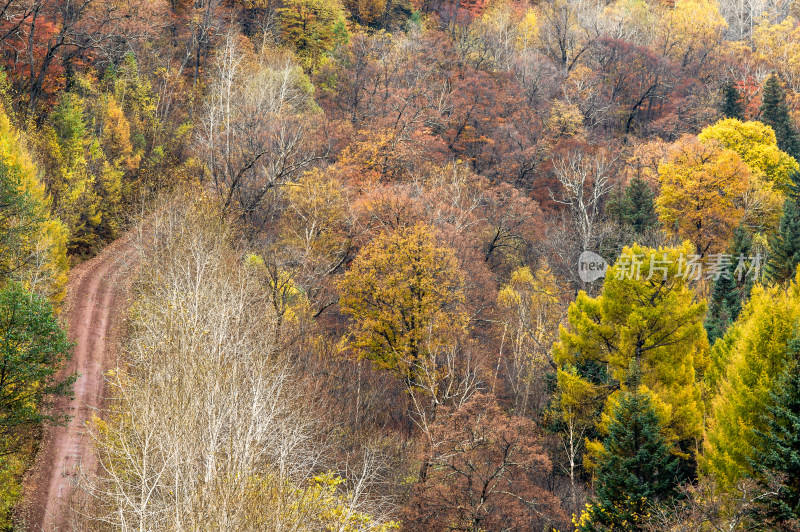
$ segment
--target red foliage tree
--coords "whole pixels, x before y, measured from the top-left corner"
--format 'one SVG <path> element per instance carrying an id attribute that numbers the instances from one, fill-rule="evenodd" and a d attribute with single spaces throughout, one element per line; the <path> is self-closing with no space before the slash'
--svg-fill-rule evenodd
<path id="1" fill-rule="evenodd" d="M 493 396 L 478 394 L 460 408 L 443 408 L 431 428 L 431 444 L 423 458 L 425 463 L 420 480 L 413 490 L 402 517 L 407 530 L 447 530 L 458 531 L 503 530 L 511 531 L 538 530 L 567 525 L 567 518 L 557 498 L 543 486 L 542 480 L 552 469 L 551 463 L 539 444 L 533 422 L 525 418 L 509 416 L 501 410 Z"/>
<path id="2" fill-rule="evenodd" d="M 40 102 L 68 84 L 73 72 L 98 59 L 114 61 L 120 59 L 131 47 L 132 41 L 151 37 L 155 25 L 153 21 L 163 15 L 163 2 L 147 0 L 128 0 L 124 2 L 109 2 L 97 0 L 82 0 L 78 2 L 63 0 L 5 0 L 0 3 L 0 55 L 6 69 L 10 71 L 18 92 L 27 96 L 27 110 L 32 111 Z"/>

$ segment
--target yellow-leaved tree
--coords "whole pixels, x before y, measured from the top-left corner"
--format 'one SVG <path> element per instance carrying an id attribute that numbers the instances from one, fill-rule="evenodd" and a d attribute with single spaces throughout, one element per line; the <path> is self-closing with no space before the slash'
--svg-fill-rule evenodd
<path id="1" fill-rule="evenodd" d="M 800 168 L 797 161 L 793 157 L 779 149 L 775 133 L 770 126 L 756 121 L 743 122 L 734 118 L 729 118 L 707 127 L 698 135 L 698 140 L 705 143 L 717 142 L 722 146 L 737 153 L 748 167 L 750 171 L 749 187 L 741 197 L 742 220 L 745 225 L 759 231 L 774 231 L 778 225 L 785 196 L 791 182 L 790 175 Z"/>
<path id="2" fill-rule="evenodd" d="M 22 283 L 25 288 L 46 298 L 56 305 L 63 300 L 66 290 L 68 264 L 66 255 L 67 231 L 63 224 L 50 215 L 50 201 L 45 192 L 45 187 L 39 180 L 39 172 L 25 149 L 24 140 L 12 125 L 5 111 L 0 106 L 0 286 L 12 279 Z"/>
<path id="3" fill-rule="evenodd" d="M 778 23 L 773 24 L 766 15 L 753 30 L 751 38 L 755 58 L 764 73 L 772 70 L 778 72 L 783 80 L 788 83 L 795 94 L 800 88 L 800 29 L 795 18 L 790 15 Z"/>
<path id="4" fill-rule="evenodd" d="M 363 249 L 353 262 L 340 284 L 340 305 L 343 312 L 351 316 L 350 345 L 358 354 L 369 359 L 377 366 L 395 373 L 409 387 L 417 386 L 420 374 L 426 371 L 437 351 L 457 339 L 467 327 L 468 318 L 462 307 L 464 298 L 463 278 L 452 250 L 437 245 L 432 228 L 419 224 L 409 228 L 378 236 Z"/>
<path id="5" fill-rule="evenodd" d="M 667 160 L 659 166 L 659 179 L 661 183 L 661 193 L 657 199 L 657 211 L 663 227 L 668 233 L 691 241 L 697 253 L 702 255 L 723 250 L 737 225 L 745 214 L 744 197 L 750 188 L 751 174 L 750 169 L 736 152 L 725 148 L 716 141 L 700 142 L 693 136 L 684 136 L 671 147 Z"/>
<path id="6" fill-rule="evenodd" d="M 708 341 L 703 326 L 706 310 L 705 303 L 696 299 L 686 274 L 686 260 L 693 251 L 693 245 L 687 242 L 680 247 L 654 249 L 636 245 L 625 249 L 613 267 L 608 270 L 601 294 L 594 299 L 582 291 L 568 309 L 568 325 L 560 328 L 560 339 L 552 351 L 559 368 L 560 409 L 567 425 L 576 427 L 593 420 L 602 432 L 621 393 L 631 388 L 632 381 L 650 394 L 676 454 L 688 459 L 698 444 L 703 428 L 702 376 L 708 364 Z M 590 446 L 593 453 L 601 452 L 601 443 L 595 442 Z M 576 418 L 585 415 L 598 416 L 590 420 Z"/>
<path id="7" fill-rule="evenodd" d="M 558 337 L 558 330 L 565 308 L 560 297 L 561 290 L 555 277 L 547 263 L 542 263 L 534 272 L 528 267 L 520 267 L 512 273 L 510 279 L 502 288 L 498 296 L 498 304 L 501 311 L 501 322 L 504 328 L 504 338 L 508 338 L 510 344 L 506 361 L 509 380 L 515 403 L 515 412 L 519 415 L 526 415 L 529 408 L 537 412 L 543 405 L 547 394 L 542 392 L 543 379 L 547 369 L 550 365 L 550 354 L 552 346 Z"/>
<path id="8" fill-rule="evenodd" d="M 719 6 L 716 0 L 675 0 L 673 8 L 663 6 L 664 12 L 657 26 L 657 33 L 654 45 L 657 51 L 677 64 L 700 75 L 707 75 L 708 66 L 714 59 L 728 25 L 719 10 Z"/>
<path id="9" fill-rule="evenodd" d="M 768 418 L 763 414 L 771 403 L 770 393 L 776 379 L 791 362 L 790 340 L 797 337 L 800 320 L 800 275 L 786 290 L 777 284 L 771 287 L 755 286 L 748 302 L 737 320 L 728 330 L 723 338 L 715 344 L 712 354 L 714 380 L 711 384 L 713 393 L 707 425 L 704 449 L 700 464 L 705 474 L 713 476 L 722 489 L 734 489 L 738 481 L 752 473 L 755 459 L 759 454 L 759 437 L 757 431 L 766 431 Z"/>
<path id="10" fill-rule="evenodd" d="M 790 183 L 790 174 L 800 168 L 798 162 L 792 157 L 778 148 L 775 132 L 770 126 L 757 121 L 743 122 L 734 118 L 725 119 L 705 128 L 698 136 L 699 140 L 704 143 L 715 139 L 720 145 L 737 153 L 748 166 L 753 173 L 758 173 L 770 183 L 775 185 L 782 190 Z"/>
<path id="11" fill-rule="evenodd" d="M 128 124 L 115 103 L 111 103 L 109 96 L 103 109 L 94 110 L 89 107 L 90 98 L 83 99 L 79 93 L 64 93 L 50 117 L 50 122 L 43 127 L 39 134 L 39 155 L 44 167 L 47 189 L 53 200 L 53 211 L 69 229 L 69 252 L 86 253 L 94 251 L 101 242 L 114 238 L 118 229 L 118 213 L 122 190 L 122 180 L 126 167 L 132 163 Z M 89 125 L 96 122 L 101 124 L 102 133 L 98 137 Z M 91 86 L 80 89 L 91 94 Z M 109 149 L 110 160 L 103 148 Z"/>

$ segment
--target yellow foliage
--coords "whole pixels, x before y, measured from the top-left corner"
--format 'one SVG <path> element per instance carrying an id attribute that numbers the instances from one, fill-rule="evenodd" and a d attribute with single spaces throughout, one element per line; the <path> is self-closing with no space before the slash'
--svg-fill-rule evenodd
<path id="1" fill-rule="evenodd" d="M 639 44 L 647 42 L 651 37 L 652 29 L 655 25 L 653 10 L 647 0 L 617 0 L 604 7 L 602 18 L 606 25 L 608 32 L 613 36 L 626 36 L 630 40 Z"/>
<path id="2" fill-rule="evenodd" d="M 538 37 L 539 30 L 537 13 L 530 7 L 523 16 L 519 26 L 519 33 L 517 38 L 518 42 L 518 47 L 522 50 L 527 50 L 534 45 Z"/>
<path id="3" fill-rule="evenodd" d="M 754 228 L 770 231 L 777 229 L 784 199 L 784 193 L 790 183 L 790 174 L 800 168 L 796 160 L 778 148 L 775 134 L 770 126 L 755 121 L 743 122 L 733 118 L 720 121 L 704 129 L 697 137 L 702 142 L 718 142 L 722 147 L 735 151 L 750 169 L 751 175 L 748 189 L 742 194 L 743 223 Z"/>
<path id="4" fill-rule="evenodd" d="M 676 0 L 673 8 L 666 11 L 658 27 L 659 32 L 658 45 L 663 48 L 663 53 L 677 63 L 684 66 L 701 59 L 720 43 L 728 24 L 720 13 L 717 0 Z"/>
<path id="5" fill-rule="evenodd" d="M 516 332 L 514 340 L 519 350 L 528 351 L 530 355 L 544 356 L 542 346 L 546 350 L 557 337 L 558 324 L 562 315 L 562 306 L 559 300 L 559 289 L 556 279 L 548 265 L 544 263 L 534 273 L 527 267 L 521 267 L 513 272 L 508 283 L 503 286 L 498 295 L 498 306 L 506 313 L 508 326 Z"/>
<path id="6" fill-rule="evenodd" d="M 717 141 L 700 143 L 694 137 L 686 136 L 673 145 L 666 162 L 659 166 L 659 177 L 661 185 L 661 193 L 657 200 L 657 212 L 666 232 L 690 240 L 700 255 L 724 250 L 734 228 L 745 214 L 743 197 L 751 186 L 751 173 L 748 167 L 735 151 L 723 148 Z"/>
<path id="7" fill-rule="evenodd" d="M 25 149 L 24 140 L 11 124 L 4 110 L 0 107 L 0 162 L 7 170 L 9 177 L 17 181 L 20 191 L 27 195 L 33 205 L 32 220 L 11 220 L 10 223 L 17 226 L 31 224 L 35 226 L 26 236 L 19 249 L 11 250 L 3 250 L 1 262 L 8 261 L 24 265 L 21 267 L 13 267 L 14 274 L 25 287 L 47 298 L 56 305 L 62 301 L 66 293 L 68 264 L 66 255 L 67 231 L 63 224 L 50 216 L 50 201 L 45 192 L 45 188 L 38 178 L 39 172 Z"/>
<path id="8" fill-rule="evenodd" d="M 14 530 L 11 520 L 12 510 L 20 500 L 22 496 L 22 486 L 20 480 L 24 472 L 27 465 L 21 454 L 15 453 L 0 456 L 0 529 L 5 530 Z"/>
<path id="9" fill-rule="evenodd" d="M 414 385 L 419 368 L 428 362 L 430 354 L 447 345 L 466 329 L 468 318 L 461 307 L 464 299 L 462 276 L 452 250 L 437 246 L 431 228 L 420 224 L 394 233 L 379 236 L 362 250 L 340 283 L 340 305 L 343 312 L 351 316 L 351 346 L 359 354 L 373 361 L 377 366 L 397 373 L 409 386 Z"/>
<path id="10" fill-rule="evenodd" d="M 566 422 L 585 422 L 593 417 L 596 409 L 610 413 L 619 393 L 629 388 L 629 377 L 636 366 L 641 370 L 641 386 L 651 391 L 656 409 L 666 422 L 670 439 L 683 442 L 682 451 L 687 454 L 702 434 L 703 406 L 698 378 L 708 366 L 708 340 L 702 324 L 706 311 L 705 303 L 697 303 L 685 274 L 685 262 L 692 253 L 692 245 L 688 241 L 679 248 L 650 249 L 636 245 L 625 249 L 613 267 L 608 270 L 602 293 L 594 299 L 582 291 L 568 309 L 569 327 L 561 326 L 560 341 L 553 347 L 553 355 L 560 367 L 558 381 L 561 392 L 561 408 Z M 598 367 L 590 376 L 581 375 L 580 367 Z M 634 257 L 643 264 L 638 276 L 632 267 Z M 605 425 L 602 416 L 596 423 L 602 429 Z"/>
<path id="11" fill-rule="evenodd" d="M 547 128 L 555 135 L 561 137 L 578 137 L 583 136 L 584 132 L 583 123 L 584 117 L 579 108 L 576 104 L 571 104 L 558 100 L 552 101 L 550 116 L 547 121 Z"/>
<path id="12" fill-rule="evenodd" d="M 106 156 L 116 164 L 120 165 L 127 171 L 135 171 L 138 167 L 141 157 L 138 155 L 134 156 L 131 141 L 130 124 L 114 97 L 109 97 L 105 106 L 104 121 L 101 140 Z"/>
<path id="13" fill-rule="evenodd" d="M 800 169 L 798 162 L 792 157 L 778 148 L 776 136 L 772 128 L 768 125 L 755 121 L 742 122 L 734 118 L 728 118 L 707 127 L 697 136 L 702 143 L 712 140 L 718 141 L 722 147 L 732 150 L 737 153 L 754 173 L 760 173 L 770 182 L 774 183 L 780 188 L 784 188 L 791 182 L 789 177 L 792 172 Z"/>
<path id="14" fill-rule="evenodd" d="M 787 290 L 779 285 L 768 287 L 756 285 L 753 289 L 748 302 L 735 323 L 721 340 L 716 342 L 712 354 L 716 387 L 708 418 L 704 451 L 701 462 L 702 470 L 713 477 L 724 490 L 734 490 L 739 480 L 752 472 L 752 460 L 758 456 L 758 436 L 755 430 L 766 430 L 766 420 L 760 414 L 765 412 L 771 400 L 769 396 L 774 380 L 791 362 L 793 356 L 788 345 L 789 341 L 797 335 L 800 318 L 800 271 Z"/>
<path id="15" fill-rule="evenodd" d="M 354 17 L 362 23 L 368 25 L 377 24 L 386 11 L 387 4 L 387 0 L 343 0 L 344 7 L 350 11 Z"/>
<path id="16" fill-rule="evenodd" d="M 324 268 L 329 268 L 344 252 L 350 241 L 345 231 L 348 221 L 348 205 L 342 184 L 328 172 L 314 170 L 303 174 L 299 180 L 288 187 L 288 201 L 287 214 L 281 227 L 281 244 L 295 251 L 301 264 L 312 267 L 319 265 Z"/>
<path id="17" fill-rule="evenodd" d="M 800 90 L 800 27 L 794 17 L 789 16 L 777 24 L 771 24 L 769 19 L 765 18 L 754 28 L 751 36 L 752 46 L 757 61 L 762 65 L 764 70 L 776 70 L 795 92 Z"/>

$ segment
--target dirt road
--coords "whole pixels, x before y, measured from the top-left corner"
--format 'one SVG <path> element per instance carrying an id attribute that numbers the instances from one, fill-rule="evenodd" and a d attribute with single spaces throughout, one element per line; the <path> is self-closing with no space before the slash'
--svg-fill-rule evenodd
<path id="1" fill-rule="evenodd" d="M 25 505 L 18 514 L 28 531 L 70 531 L 69 501 L 78 467 L 92 473 L 97 465 L 86 432 L 86 423 L 103 404 L 104 390 L 104 373 L 113 363 L 121 318 L 126 305 L 130 278 L 133 272 L 132 263 L 136 256 L 133 243 L 136 234 L 130 233 L 113 243 L 97 256 L 71 271 L 64 317 L 69 329 L 69 339 L 76 343 L 72 361 L 66 369 L 66 374 L 78 371 L 80 375 L 74 387 L 74 399 L 60 401 L 55 408 L 72 416 L 68 425 L 48 428 L 42 441 L 36 462 L 26 482 L 25 491 Z"/>

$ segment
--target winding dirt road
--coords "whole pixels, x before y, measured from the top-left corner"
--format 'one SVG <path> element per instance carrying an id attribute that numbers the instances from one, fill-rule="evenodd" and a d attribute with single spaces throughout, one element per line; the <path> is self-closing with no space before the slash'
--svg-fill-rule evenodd
<path id="1" fill-rule="evenodd" d="M 78 468 L 88 473 L 95 472 L 96 464 L 86 432 L 86 423 L 103 404 L 104 392 L 104 372 L 112 366 L 118 341 L 118 330 L 127 300 L 136 252 L 133 244 L 136 234 L 134 230 L 117 240 L 95 257 L 71 270 L 64 318 L 69 330 L 69 337 L 76 345 L 72 359 L 64 374 L 79 372 L 72 400 L 63 399 L 55 405 L 58 410 L 69 414 L 71 418 L 67 425 L 47 428 L 36 461 L 25 484 L 25 506 L 21 508 L 18 515 L 26 530 L 46 532 L 72 530 L 69 503 Z"/>

